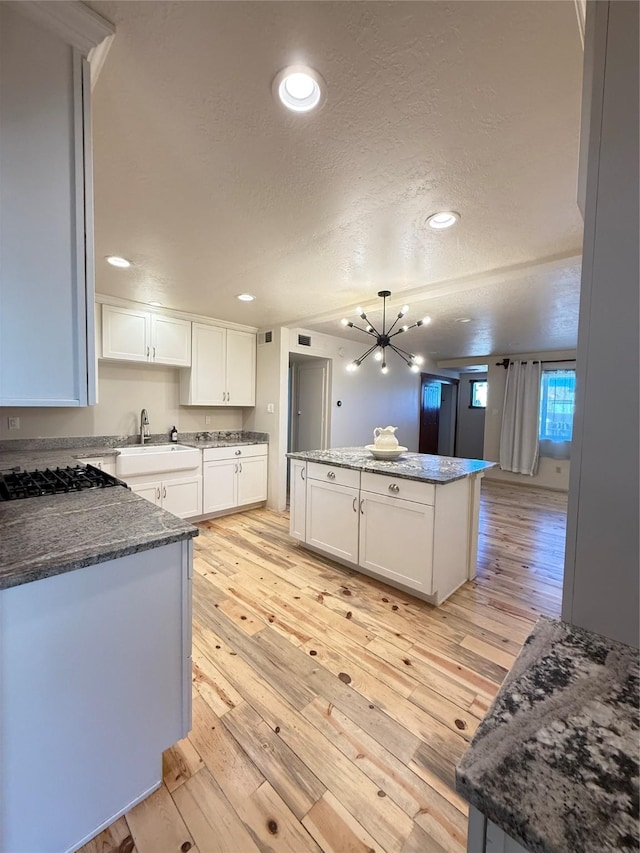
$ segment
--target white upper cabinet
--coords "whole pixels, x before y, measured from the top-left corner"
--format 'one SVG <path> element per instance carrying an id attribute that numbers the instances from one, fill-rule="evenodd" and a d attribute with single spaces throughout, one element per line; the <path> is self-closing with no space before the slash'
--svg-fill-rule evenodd
<path id="1" fill-rule="evenodd" d="M 102 346 L 102 357 L 121 360 L 147 362 L 151 351 L 151 341 L 149 313 L 143 310 L 129 309 L 103 305 Z"/>
<path id="2" fill-rule="evenodd" d="M 192 366 L 190 371 L 181 373 L 181 404 L 186 405 L 202 405 L 219 406 L 226 405 L 226 329 L 214 326 L 192 323 Z"/>
<path id="3" fill-rule="evenodd" d="M 256 335 L 244 332 L 228 329 L 227 334 L 226 359 L 227 389 L 227 404 L 233 406 L 255 406 L 256 354 Z"/>
<path id="4" fill-rule="evenodd" d="M 84 406 L 95 402 L 93 221 L 89 66 L 86 58 L 88 51 L 114 32 L 112 26 L 82 4 L 0 3 L 0 17 L 0 245 L 0 406 Z M 64 23 L 69 14 L 74 18 L 70 27 Z"/>
<path id="5" fill-rule="evenodd" d="M 102 342 L 102 357 L 108 359 L 142 362 L 176 366 L 181 367 L 191 365 L 191 322 L 179 318 L 153 314 L 143 309 L 133 309 L 107 305 L 103 305 Z"/>
<path id="6" fill-rule="evenodd" d="M 155 363 L 178 366 L 189 366 L 191 362 L 191 322 L 171 316 L 151 315 L 151 360 Z"/>
<path id="7" fill-rule="evenodd" d="M 206 324 L 192 323 L 192 353 L 191 370 L 181 375 L 181 405 L 222 406 L 255 406 L 256 356 L 256 334 Z"/>

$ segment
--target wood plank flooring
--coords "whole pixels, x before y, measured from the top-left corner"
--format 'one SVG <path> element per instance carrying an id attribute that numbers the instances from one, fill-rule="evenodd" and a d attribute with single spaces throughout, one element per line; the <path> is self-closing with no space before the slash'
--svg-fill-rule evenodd
<path id="1" fill-rule="evenodd" d="M 539 614 L 560 615 L 566 508 L 566 495 L 483 481 L 477 577 L 437 608 L 303 551 L 288 535 L 288 515 L 258 510 L 203 523 L 195 547 L 193 657 L 193 731 L 164 755 L 162 788 L 84 847 L 82 853 L 233 853 L 325 851 L 329 853 L 464 853 L 467 806 L 453 791 L 454 768 Z"/>

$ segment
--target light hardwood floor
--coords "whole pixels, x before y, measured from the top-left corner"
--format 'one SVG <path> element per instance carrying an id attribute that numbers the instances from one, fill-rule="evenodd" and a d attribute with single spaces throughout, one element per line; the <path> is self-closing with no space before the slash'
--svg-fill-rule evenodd
<path id="1" fill-rule="evenodd" d="M 254 853 L 258 851 L 360 853 L 383 851 L 390 853 L 464 853 L 467 807 L 452 789 L 455 766 L 539 614 L 559 616 L 567 497 L 557 493 L 484 482 L 482 490 L 478 577 L 437 608 L 303 551 L 288 535 L 288 515 L 259 510 L 204 523 L 195 542 L 193 681 L 193 729 L 189 737 L 165 753 L 163 787 L 83 848 L 81 853 Z"/>

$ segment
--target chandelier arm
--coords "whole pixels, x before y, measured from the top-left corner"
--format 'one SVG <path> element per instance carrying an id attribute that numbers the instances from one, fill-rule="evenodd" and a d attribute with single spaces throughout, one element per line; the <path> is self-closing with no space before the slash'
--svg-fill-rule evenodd
<path id="1" fill-rule="evenodd" d="M 391 346 L 396 352 L 401 353 L 406 357 L 410 359 L 413 358 L 413 354 L 407 351 L 402 348 L 390 343 L 389 346 Z"/>
<path id="2" fill-rule="evenodd" d="M 373 336 L 374 332 L 369 331 L 365 328 L 360 327 L 353 323 L 351 328 L 354 328 L 362 332 Z"/>
<path id="3" fill-rule="evenodd" d="M 392 344 L 389 344 L 389 346 L 409 367 L 413 366 L 409 359 L 405 356 L 404 351 L 402 351 Z"/>
<path id="4" fill-rule="evenodd" d="M 372 346 L 361 356 L 357 359 L 355 360 L 361 363 L 378 347 L 377 341 L 373 346 Z"/>
<path id="5" fill-rule="evenodd" d="M 402 317 L 398 316 L 390 327 L 386 334 L 388 337 L 392 337 L 391 333 L 401 318 Z M 400 331 L 399 331 L 393 334 L 393 336 L 400 333 Z"/>
<path id="6" fill-rule="evenodd" d="M 373 331 L 369 333 L 372 334 L 376 336 L 376 337 L 380 337 L 380 334 L 376 328 L 367 317 L 367 322 Z"/>

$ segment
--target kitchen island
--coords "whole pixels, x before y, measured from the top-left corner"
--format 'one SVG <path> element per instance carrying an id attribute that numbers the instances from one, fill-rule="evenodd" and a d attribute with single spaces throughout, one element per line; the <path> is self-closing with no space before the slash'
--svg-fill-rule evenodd
<path id="1" fill-rule="evenodd" d="M 120 485 L 105 488 L 0 502 L 0 850 L 46 853 L 75 850 L 160 785 L 162 752 L 187 734 L 191 726 L 191 618 L 192 540 L 198 529 L 151 504 Z M 47 451 L 47 465 L 77 464 L 66 450 Z M 16 457 L 6 453 L 2 466 L 16 467 Z M 24 466 L 30 471 L 33 463 L 25 453 Z"/>
<path id="2" fill-rule="evenodd" d="M 290 453 L 290 533 L 305 547 L 373 576 L 438 605 L 476 573 L 480 482 L 484 471 L 495 464 L 479 460 L 453 458 L 407 452 L 395 461 L 375 460 L 365 448 L 352 447 Z"/>

